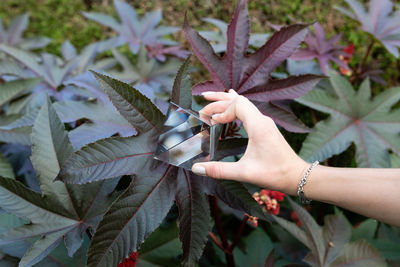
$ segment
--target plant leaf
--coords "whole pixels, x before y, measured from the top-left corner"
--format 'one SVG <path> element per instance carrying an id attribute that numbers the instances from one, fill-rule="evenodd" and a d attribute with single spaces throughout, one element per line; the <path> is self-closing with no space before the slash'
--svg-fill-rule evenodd
<path id="1" fill-rule="evenodd" d="M 242 211 L 250 215 L 258 217 L 264 220 L 270 221 L 271 219 L 268 215 L 264 214 L 264 213 L 256 201 L 252 197 L 246 188 L 243 184 L 238 182 L 225 180 L 216 181 L 216 180 L 208 177 L 204 177 L 196 176 L 196 179 L 200 180 L 205 186 L 205 191 L 207 194 L 216 196 L 232 208 Z"/>
<path id="2" fill-rule="evenodd" d="M 0 84 L 0 107 L 12 100 L 20 96 L 24 93 L 36 86 L 40 81 L 40 79 L 36 78 L 32 78 L 28 79 L 15 80 L 2 84 Z"/>
<path id="3" fill-rule="evenodd" d="M 233 17 L 227 29 L 227 45 L 226 54 L 222 58 L 215 54 L 209 42 L 199 35 L 194 29 L 189 26 L 186 16 L 183 29 L 190 43 L 195 54 L 211 74 L 212 80 L 204 83 L 197 84 L 193 89 L 194 94 L 199 94 L 205 91 L 226 91 L 231 88 L 235 90 L 240 94 L 245 95 L 248 91 L 253 100 L 260 99 L 268 104 L 271 99 L 293 99 L 306 93 L 321 79 L 321 76 L 294 77 L 281 81 L 281 85 L 277 81 L 271 82 L 270 78 L 271 72 L 294 52 L 304 38 L 307 32 L 308 25 L 302 24 L 298 24 L 283 28 L 272 36 L 263 46 L 254 53 L 247 55 L 247 51 L 249 39 L 249 29 L 250 31 L 247 3 L 245 0 L 241 0 L 237 2 Z M 297 130 L 302 127 L 289 127 L 293 120 L 292 116 L 282 116 L 283 120 L 276 120 L 276 122 L 289 130 L 293 129 Z M 292 120 L 287 124 L 286 119 Z M 279 85 L 279 90 L 275 90 Z M 304 128 L 300 131 L 304 132 Z M 277 116 L 270 116 L 273 118 Z"/>
<path id="4" fill-rule="evenodd" d="M 11 165 L 8 161 L 6 157 L 1 153 L 0 154 L 0 176 L 3 177 L 10 178 L 14 179 L 15 177 L 13 169 Z"/>
<path id="5" fill-rule="evenodd" d="M 346 69 L 350 69 L 344 61 L 339 58 L 339 56 L 343 56 L 346 54 L 343 50 L 344 47 L 336 44 L 341 38 L 341 34 L 332 37 L 328 39 L 325 37 L 325 33 L 321 25 L 317 21 L 314 25 L 315 34 L 309 33 L 304 40 L 308 47 L 298 49 L 290 58 L 297 61 L 309 60 L 315 58 L 319 61 L 320 68 L 323 73 L 327 76 L 328 71 L 331 67 L 329 61 L 334 61 L 341 67 Z"/>
<path id="6" fill-rule="evenodd" d="M 326 247 L 324 243 L 323 234 L 321 227 L 317 224 L 313 218 L 305 209 L 301 207 L 289 198 L 288 198 L 291 206 L 298 216 L 304 227 L 308 241 L 308 244 L 304 243 L 311 250 L 311 254 L 318 264 L 323 265 L 324 260 L 326 251 Z"/>
<path id="7" fill-rule="evenodd" d="M 112 102 L 124 118 L 136 128 L 140 132 L 145 132 L 153 129 L 160 133 L 164 120 L 164 116 L 151 102 L 151 101 L 141 94 L 135 89 L 127 84 L 104 75 L 94 72 L 93 73 L 110 98 Z"/>
<path id="8" fill-rule="evenodd" d="M 75 183 L 79 184 L 91 182 L 103 179 L 133 174 L 143 168 L 145 164 L 152 160 L 154 151 L 154 147 L 148 144 L 148 135 L 141 135 L 137 137 L 130 137 L 126 138 L 116 137 L 107 138 L 88 145 L 79 150 L 68 159 L 62 167 L 57 179 L 61 180 L 68 183 Z"/>
<path id="9" fill-rule="evenodd" d="M 399 57 L 399 53 L 398 49 L 400 46 L 400 13 L 397 11 L 393 11 L 393 3 L 389 0 L 370 0 L 368 13 L 362 4 L 356 0 L 346 0 L 347 4 L 351 7 L 353 12 L 343 8 L 337 8 L 340 12 L 357 20 L 361 23 L 363 31 L 367 32 L 371 34 L 384 45 L 384 46 L 391 54 L 397 58 Z"/>
<path id="10" fill-rule="evenodd" d="M 115 266 L 121 261 L 134 251 L 137 251 L 138 247 L 144 240 L 161 222 L 172 205 L 175 191 L 168 179 L 176 174 L 176 169 L 170 165 L 167 169 L 159 170 L 135 177 L 130 186 L 109 209 L 100 223 L 92 240 L 88 253 L 88 266 Z"/>
<path id="11" fill-rule="evenodd" d="M 400 132 L 400 109 L 391 110 L 391 108 L 396 102 L 400 100 L 400 91 L 398 87 L 393 88 L 386 90 L 371 100 L 370 97 L 370 84 L 368 79 L 364 81 L 356 93 L 348 81 L 344 78 L 332 72 L 330 80 L 336 96 L 330 94 L 324 91 L 317 89 L 310 92 L 305 96 L 298 99 L 297 101 L 314 109 L 331 114 L 330 118 L 317 124 L 314 132 L 310 133 L 303 144 L 300 154 L 303 158 L 309 161 L 317 160 L 323 160 L 344 151 L 353 141 L 356 146 L 356 161 L 359 167 L 389 167 L 390 165 L 388 150 L 392 150 L 396 154 L 400 155 L 400 140 L 398 136 Z"/>
<path id="12" fill-rule="evenodd" d="M 49 98 L 47 98 L 38 115 L 35 121 L 31 136 L 32 144 L 32 152 L 31 161 L 36 171 L 39 181 L 42 194 L 51 196 L 58 200 L 63 206 L 73 214 L 74 212 L 74 208 L 70 200 L 70 196 L 65 184 L 59 181 L 54 181 L 60 170 L 61 166 L 70 155 L 74 152 L 73 148 L 68 139 L 67 133 L 64 129 L 64 126 L 58 117 L 55 110 L 52 106 Z"/>
<path id="13" fill-rule="evenodd" d="M 198 261 L 202 254 L 205 245 L 208 238 L 208 234 L 210 230 L 211 221 L 209 216 L 210 212 L 208 200 L 199 181 L 187 171 L 183 169 L 180 169 L 177 179 L 176 203 L 179 210 L 179 236 L 182 243 L 182 248 L 183 252 L 182 259 L 183 266 L 193 266 Z"/>
<path id="14" fill-rule="evenodd" d="M 192 85 L 190 77 L 188 73 L 190 65 L 190 57 L 191 59 L 190 55 L 181 66 L 179 69 L 175 79 L 172 91 L 171 97 L 171 101 L 183 108 L 186 109 L 191 109 L 192 107 L 192 96 L 191 89 Z"/>
<path id="15" fill-rule="evenodd" d="M 327 245 L 326 246 L 326 252 L 324 262 L 325 265 L 328 266 L 339 256 L 342 251 L 344 246 L 349 242 L 351 235 L 351 227 L 342 214 L 337 215 L 329 215 L 325 217 L 325 224 L 323 230 L 323 235 L 324 241 Z"/>
<path id="16" fill-rule="evenodd" d="M 344 248 L 343 252 L 331 265 L 332 267 L 341 266 L 364 266 L 369 267 L 387 266 L 384 260 L 376 249 L 364 240 L 360 240 L 355 242 L 350 243 Z"/>

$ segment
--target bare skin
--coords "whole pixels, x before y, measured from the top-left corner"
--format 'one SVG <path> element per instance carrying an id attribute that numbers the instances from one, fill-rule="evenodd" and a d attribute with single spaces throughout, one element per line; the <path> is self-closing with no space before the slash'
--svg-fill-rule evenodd
<path id="1" fill-rule="evenodd" d="M 211 162 L 193 164 L 192 171 L 199 175 L 205 175 L 218 179 L 228 179 L 255 184 L 261 187 L 280 191 L 293 196 L 297 195 L 297 187 L 300 179 L 310 165 L 299 157 L 293 150 L 281 134 L 272 119 L 264 115 L 246 98 L 237 94 L 233 89 L 229 93 L 215 92 L 204 93 L 204 97 L 210 101 L 214 101 L 203 108 L 200 113 L 207 116 L 212 116 L 213 123 L 227 123 L 237 119 L 241 120 L 249 136 L 248 146 L 242 158 L 237 162 Z M 400 169 L 344 168 L 329 167 L 318 165 L 312 171 L 304 188 L 305 196 L 310 199 L 336 205 L 352 211 L 396 226 L 400 226 Z"/>

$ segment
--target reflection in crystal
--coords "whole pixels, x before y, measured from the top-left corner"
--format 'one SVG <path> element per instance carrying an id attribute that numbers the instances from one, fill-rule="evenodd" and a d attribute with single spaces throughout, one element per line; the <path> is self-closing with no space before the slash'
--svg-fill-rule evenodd
<path id="1" fill-rule="evenodd" d="M 190 170 L 192 166 L 195 162 L 208 161 L 210 160 L 210 152 L 213 153 L 215 147 L 210 147 L 210 129 L 214 126 L 210 126 L 210 122 L 209 118 L 202 118 L 204 121 L 200 119 L 198 114 L 191 110 L 186 110 L 171 102 L 166 121 L 164 125 L 163 133 L 159 136 L 158 146 L 155 153 L 155 158 L 173 165 L 185 168 Z"/>

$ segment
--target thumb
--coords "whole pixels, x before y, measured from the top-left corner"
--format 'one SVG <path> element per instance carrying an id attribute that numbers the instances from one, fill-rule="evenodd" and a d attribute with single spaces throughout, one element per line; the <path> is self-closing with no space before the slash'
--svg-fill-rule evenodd
<path id="1" fill-rule="evenodd" d="M 240 180 L 240 177 L 242 172 L 238 162 L 205 162 L 203 163 L 197 163 L 192 166 L 192 171 L 196 174 L 202 176 L 208 176 L 214 178 L 221 179 Z"/>

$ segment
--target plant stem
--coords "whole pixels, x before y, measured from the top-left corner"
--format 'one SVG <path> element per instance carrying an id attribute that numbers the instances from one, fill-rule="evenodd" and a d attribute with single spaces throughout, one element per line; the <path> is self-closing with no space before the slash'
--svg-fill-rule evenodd
<path id="1" fill-rule="evenodd" d="M 238 243 L 243 233 L 245 227 L 248 220 L 248 216 L 246 215 L 244 215 L 241 222 L 239 229 L 232 244 L 231 244 L 229 248 L 233 253 L 233 250 Z"/>
<path id="2" fill-rule="evenodd" d="M 372 37 L 371 39 L 371 42 L 368 47 L 365 54 L 361 64 L 358 71 L 358 74 L 362 74 L 363 71 L 369 55 L 372 50 L 373 45 L 375 41 Z"/>
<path id="3" fill-rule="evenodd" d="M 215 196 L 209 196 L 209 200 L 210 204 L 211 212 L 214 219 L 217 230 L 218 233 L 221 239 L 222 247 L 223 250 L 225 254 L 227 265 L 229 267 L 235 267 L 235 265 L 233 255 L 227 240 L 226 235 L 223 229 L 219 213 L 218 208 L 217 200 Z M 218 239 L 214 239 L 212 234 L 210 236 L 214 241 L 214 242 L 218 241 Z"/>

